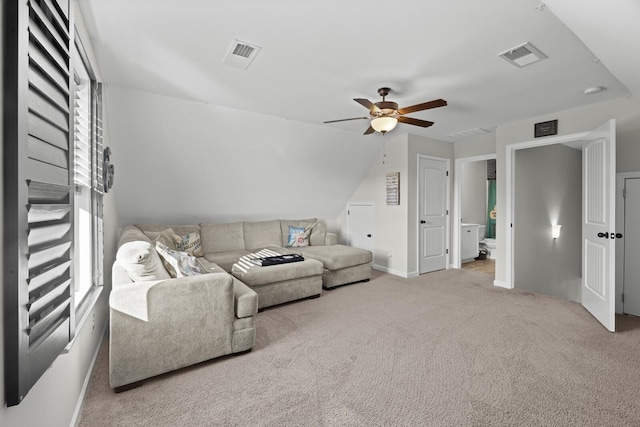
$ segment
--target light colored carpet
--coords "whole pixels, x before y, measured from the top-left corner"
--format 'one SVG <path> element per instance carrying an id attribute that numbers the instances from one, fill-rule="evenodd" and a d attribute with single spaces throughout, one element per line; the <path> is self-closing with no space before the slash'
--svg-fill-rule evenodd
<path id="1" fill-rule="evenodd" d="M 466 270 L 445 270 L 407 280 L 375 271 L 373 280 L 324 292 L 319 299 L 307 300 L 265 310 L 257 315 L 257 343 L 251 353 L 219 359 L 145 381 L 144 386 L 116 395 L 108 386 L 108 341 L 101 349 L 87 394 L 80 422 L 81 426 L 500 426 L 640 426 L 640 318 L 617 317 L 619 333 L 609 333 L 578 304 L 517 290 L 493 288 L 490 275 Z"/>

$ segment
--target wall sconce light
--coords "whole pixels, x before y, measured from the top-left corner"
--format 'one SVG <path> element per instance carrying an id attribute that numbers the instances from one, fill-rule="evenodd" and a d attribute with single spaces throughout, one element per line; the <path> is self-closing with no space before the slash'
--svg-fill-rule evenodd
<path id="1" fill-rule="evenodd" d="M 554 240 L 558 238 L 559 238 L 560 235 L 561 225 L 555 224 L 557 225 L 552 225 L 552 237 Z"/>

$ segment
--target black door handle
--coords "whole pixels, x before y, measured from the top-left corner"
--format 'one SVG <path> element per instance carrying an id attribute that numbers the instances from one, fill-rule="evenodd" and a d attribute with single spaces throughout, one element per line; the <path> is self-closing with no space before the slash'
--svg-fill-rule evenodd
<path id="1" fill-rule="evenodd" d="M 427 222 L 425 220 L 421 220 L 420 222 L 421 224 L 425 224 Z"/>
<path id="2" fill-rule="evenodd" d="M 369 238 L 373 236 L 371 234 L 367 234 L 367 238 L 368 236 Z"/>
<path id="3" fill-rule="evenodd" d="M 613 240 L 617 238 L 619 239 L 623 237 L 624 236 L 620 233 L 613 233 L 613 232 L 609 234 L 608 232 L 604 232 L 604 233 L 601 232 L 597 234 L 598 237 L 607 239 L 608 238 L 612 239 Z"/>

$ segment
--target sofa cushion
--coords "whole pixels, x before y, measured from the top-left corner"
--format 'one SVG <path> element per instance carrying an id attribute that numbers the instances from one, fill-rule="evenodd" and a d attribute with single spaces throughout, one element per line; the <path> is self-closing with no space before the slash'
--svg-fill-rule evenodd
<path id="1" fill-rule="evenodd" d="M 329 246 L 312 246 L 300 248 L 289 248 L 287 252 L 294 253 L 300 253 L 306 258 L 312 258 L 321 261 L 326 269 L 331 270 L 336 270 L 357 265 L 369 263 L 372 261 L 372 253 L 367 250 L 341 245 L 333 245 Z"/>
<path id="2" fill-rule="evenodd" d="M 289 234 L 287 243 L 285 247 L 304 247 L 309 246 L 309 236 L 311 232 L 310 228 L 301 227 L 297 227 L 289 226 Z"/>
<path id="3" fill-rule="evenodd" d="M 158 253 L 164 261 L 164 265 L 172 278 L 180 277 L 184 277 L 198 275 L 208 273 L 198 262 L 196 258 L 192 256 L 187 252 L 175 251 L 168 248 L 167 246 L 160 242 L 156 242 L 156 249 Z"/>
<path id="4" fill-rule="evenodd" d="M 178 235 L 174 235 L 173 238 L 175 245 L 176 250 L 186 252 L 195 257 L 202 257 L 204 254 L 202 246 L 201 239 L 200 231 L 198 230 L 183 236 Z"/>
<path id="5" fill-rule="evenodd" d="M 173 250 L 177 250 L 176 245 L 174 238 L 175 233 L 172 228 L 168 228 L 158 232 L 156 231 L 144 231 L 144 233 L 154 244 L 158 241 L 166 245 Z"/>
<path id="6" fill-rule="evenodd" d="M 233 251 L 213 253 L 206 253 L 205 258 L 207 261 L 212 262 L 218 265 L 227 272 L 230 272 L 233 264 L 242 256 L 250 254 L 251 252 L 244 250 L 239 250 L 237 251 Z"/>
<path id="7" fill-rule="evenodd" d="M 312 225 L 310 237 L 310 246 L 325 246 L 326 227 L 326 223 L 321 221 L 317 221 Z"/>
<path id="8" fill-rule="evenodd" d="M 200 224 L 200 228 L 203 250 L 205 254 L 221 252 L 245 250 L 244 235 L 244 227 L 242 222 L 226 224 Z"/>
<path id="9" fill-rule="evenodd" d="M 238 262 L 234 263 L 231 269 L 231 274 L 250 287 L 291 280 L 317 275 L 323 274 L 323 266 L 321 262 L 313 259 L 305 259 L 304 261 L 268 266 L 259 266 L 250 262 L 248 257 L 243 257 Z"/>
<path id="10" fill-rule="evenodd" d="M 250 250 L 260 249 L 271 246 L 281 246 L 281 235 L 280 220 L 273 220 L 271 221 L 249 222 L 244 222 L 244 239 L 245 249 Z"/>
<path id="11" fill-rule="evenodd" d="M 128 275 L 134 282 L 169 279 L 171 277 L 163 265 L 152 243 L 147 240 L 132 240 L 122 244 L 117 251 L 116 258 L 117 262 L 124 268 Z M 129 237 L 123 234 L 121 241 Z"/>
<path id="12" fill-rule="evenodd" d="M 185 235 L 193 232 L 199 230 L 199 225 L 172 225 L 150 224 L 135 224 L 135 228 L 136 227 L 143 231 L 148 232 L 150 231 L 155 232 L 159 232 L 164 230 L 168 228 L 172 228 L 175 234 L 181 235 Z"/>

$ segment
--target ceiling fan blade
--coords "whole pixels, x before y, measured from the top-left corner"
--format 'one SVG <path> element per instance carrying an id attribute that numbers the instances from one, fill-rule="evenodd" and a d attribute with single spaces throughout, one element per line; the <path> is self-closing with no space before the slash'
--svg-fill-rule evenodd
<path id="1" fill-rule="evenodd" d="M 370 117 L 357 117 L 355 118 L 342 119 L 326 121 L 322 122 L 324 123 L 332 123 L 346 121 L 355 120 L 366 119 L 370 119 Z"/>
<path id="2" fill-rule="evenodd" d="M 354 101 L 355 101 L 362 105 L 371 111 L 380 111 L 380 109 L 373 103 L 367 99 L 359 98 L 355 98 Z"/>
<path id="3" fill-rule="evenodd" d="M 408 117 L 401 116 L 397 118 L 399 122 L 418 126 L 423 127 L 427 127 L 431 126 L 435 123 L 434 122 L 417 119 Z"/>
<path id="4" fill-rule="evenodd" d="M 375 132 L 375 130 L 372 126 L 368 126 L 370 127 L 364 132 L 364 135 L 367 135 Z"/>
<path id="5" fill-rule="evenodd" d="M 411 106 L 398 109 L 398 113 L 402 115 L 433 108 L 440 107 L 448 105 L 446 101 L 442 99 L 438 99 L 424 103 Z"/>

